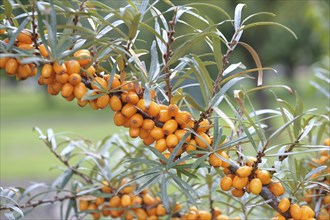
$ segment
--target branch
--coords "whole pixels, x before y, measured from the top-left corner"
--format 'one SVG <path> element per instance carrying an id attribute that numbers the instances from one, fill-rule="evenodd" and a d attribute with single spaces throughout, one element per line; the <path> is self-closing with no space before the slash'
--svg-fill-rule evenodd
<path id="1" fill-rule="evenodd" d="M 36 32 L 37 24 L 35 22 L 35 7 L 36 3 L 35 0 L 33 0 L 32 5 L 31 14 L 32 12 L 32 19 L 31 23 L 32 27 L 32 37 L 35 49 L 37 50 L 39 49 L 37 41 L 38 35 Z"/>
<path id="2" fill-rule="evenodd" d="M 169 103 L 172 97 L 172 90 L 170 81 L 170 77 L 171 73 L 170 68 L 168 64 L 169 61 L 173 51 L 172 51 L 171 47 L 175 39 L 174 36 L 175 32 L 174 28 L 176 23 L 176 19 L 177 9 L 176 10 L 175 8 L 174 13 L 172 20 L 169 23 L 169 30 L 167 33 L 168 37 L 168 41 L 166 45 L 166 52 L 163 56 L 163 57 L 165 61 L 164 71 L 165 75 L 166 90 L 166 94 L 168 97 L 169 101 Z"/>

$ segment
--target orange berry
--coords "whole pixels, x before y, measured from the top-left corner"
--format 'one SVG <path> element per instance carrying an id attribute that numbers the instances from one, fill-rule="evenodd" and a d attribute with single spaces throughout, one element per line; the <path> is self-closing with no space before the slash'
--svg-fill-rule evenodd
<path id="1" fill-rule="evenodd" d="M 209 158 L 209 162 L 211 166 L 216 167 L 220 167 L 222 164 L 222 160 L 215 154 L 217 153 L 213 153 L 211 154 L 210 154 Z"/>
<path id="2" fill-rule="evenodd" d="M 199 210 L 197 214 L 198 215 L 197 219 L 200 220 L 211 220 L 212 218 L 212 214 L 210 212 L 203 210 Z"/>
<path id="3" fill-rule="evenodd" d="M 134 89 L 134 83 L 130 81 L 125 81 L 122 83 L 121 90 L 128 91 L 133 91 Z"/>
<path id="4" fill-rule="evenodd" d="M 141 127 L 141 126 L 143 122 L 143 118 L 141 114 L 137 113 L 136 113 L 131 117 L 130 118 L 130 126 L 134 128 L 138 128 Z"/>
<path id="5" fill-rule="evenodd" d="M 164 123 L 162 130 L 163 129 L 165 135 L 168 135 L 173 133 L 177 130 L 178 126 L 178 123 L 173 119 L 171 119 Z"/>
<path id="6" fill-rule="evenodd" d="M 26 29 L 23 30 L 18 34 L 17 39 L 20 43 L 31 44 L 33 43 L 32 34 L 31 32 Z"/>
<path id="7" fill-rule="evenodd" d="M 79 74 L 75 73 L 74 73 L 70 75 L 69 78 L 69 83 L 73 85 L 74 86 L 78 85 L 81 81 L 81 76 Z"/>
<path id="8" fill-rule="evenodd" d="M 119 88 L 121 84 L 119 79 L 114 77 L 110 88 L 113 89 L 118 89 Z"/>
<path id="9" fill-rule="evenodd" d="M 41 77 L 48 78 L 54 75 L 53 68 L 54 67 L 50 64 L 45 64 L 42 68 L 41 74 L 43 76 Z"/>
<path id="10" fill-rule="evenodd" d="M 97 91 L 103 90 L 107 91 L 107 88 L 108 84 L 106 80 L 101 77 L 95 77 L 91 85 L 92 89 L 93 89 Z"/>
<path id="11" fill-rule="evenodd" d="M 206 148 L 208 147 L 206 146 L 211 144 L 211 140 L 209 136 L 205 133 L 198 133 L 199 136 L 195 136 L 194 138 L 197 144 L 200 148 Z"/>
<path id="12" fill-rule="evenodd" d="M 130 195 L 128 195 L 126 194 L 122 196 L 121 201 L 121 206 L 126 207 L 131 206 L 131 199 Z"/>
<path id="13" fill-rule="evenodd" d="M 302 206 L 301 207 L 301 211 L 302 211 L 301 215 L 301 219 L 306 219 L 313 218 L 315 214 L 315 212 L 308 206 L 304 205 Z"/>
<path id="14" fill-rule="evenodd" d="M 155 146 L 154 146 L 158 151 L 162 153 L 163 152 L 167 149 L 166 139 L 164 138 L 160 138 L 162 139 L 157 140 Z"/>
<path id="15" fill-rule="evenodd" d="M 96 103 L 96 100 L 89 100 L 89 103 L 92 109 L 97 110 L 98 110 L 98 107 Z"/>
<path id="16" fill-rule="evenodd" d="M 175 146 L 177 145 L 179 141 L 176 135 L 172 134 L 171 134 L 167 136 L 166 139 L 166 143 L 169 148 L 177 147 Z"/>
<path id="17" fill-rule="evenodd" d="M 146 145 L 151 145 L 155 140 L 150 134 L 147 138 L 143 139 L 143 143 Z"/>
<path id="18" fill-rule="evenodd" d="M 144 119 L 142 126 L 142 128 L 146 130 L 150 130 L 154 128 L 155 124 L 153 120 L 149 119 Z"/>
<path id="19" fill-rule="evenodd" d="M 105 200 L 104 197 L 97 197 L 94 203 L 98 206 L 104 203 Z"/>
<path id="20" fill-rule="evenodd" d="M 0 68 L 3 69 L 5 68 L 7 61 L 11 58 L 7 57 L 0 57 Z"/>
<path id="21" fill-rule="evenodd" d="M 104 109 L 109 103 L 110 98 L 108 94 L 105 94 L 97 98 L 96 103 L 99 108 Z"/>
<path id="22" fill-rule="evenodd" d="M 187 122 L 189 123 L 183 124 L 180 125 L 181 129 L 185 129 L 185 128 L 189 129 L 193 129 L 194 125 L 194 121 L 190 120 L 192 121 Z"/>
<path id="23" fill-rule="evenodd" d="M 216 219 L 217 220 L 230 220 L 230 218 L 228 216 L 224 215 L 220 214 L 222 215 L 217 216 Z"/>
<path id="24" fill-rule="evenodd" d="M 240 177 L 247 177 L 251 174 L 252 168 L 253 167 L 243 166 L 239 168 L 236 172 L 236 174 Z"/>
<path id="25" fill-rule="evenodd" d="M 89 66 L 86 70 L 85 68 L 85 72 L 83 71 L 80 73 L 84 76 L 88 76 L 86 77 L 90 78 L 92 77 L 95 76 L 96 71 L 94 67 L 95 66 Z"/>
<path id="26" fill-rule="evenodd" d="M 302 210 L 301 209 L 299 205 L 297 204 L 293 204 L 290 208 L 290 213 L 292 218 L 297 219 L 301 219 Z"/>
<path id="27" fill-rule="evenodd" d="M 87 89 L 84 83 L 81 82 L 79 83 L 75 86 L 74 87 L 74 94 L 77 99 L 81 99 L 87 92 Z"/>
<path id="28" fill-rule="evenodd" d="M 237 189 L 243 189 L 248 183 L 248 177 L 243 177 L 235 176 L 233 180 L 233 186 Z"/>
<path id="29" fill-rule="evenodd" d="M 144 112 L 148 111 L 147 110 L 145 103 L 145 100 L 144 99 L 140 99 L 137 103 L 136 106 Z"/>
<path id="30" fill-rule="evenodd" d="M 241 189 L 234 188 L 231 192 L 233 193 L 231 194 L 235 197 L 239 197 L 238 198 L 243 196 L 245 192 L 243 191 L 245 190 Z"/>
<path id="31" fill-rule="evenodd" d="M 104 193 L 111 193 L 112 192 L 112 188 L 110 186 L 108 181 L 102 181 L 102 187 L 99 189 Z"/>
<path id="32" fill-rule="evenodd" d="M 150 195 L 150 194 L 147 193 L 142 196 L 143 200 L 143 203 L 148 206 L 155 204 L 156 201 L 155 198 Z"/>
<path id="33" fill-rule="evenodd" d="M 113 95 L 110 100 L 110 106 L 113 111 L 120 111 L 122 108 L 122 103 L 120 99 L 117 97 L 119 96 Z"/>
<path id="34" fill-rule="evenodd" d="M 16 72 L 17 76 L 16 74 L 17 79 L 22 80 L 26 79 L 27 78 L 31 75 L 31 71 L 32 72 L 29 65 L 27 64 L 22 64 L 18 66 L 17 73 Z"/>
<path id="35" fill-rule="evenodd" d="M 183 139 L 184 136 L 188 131 L 180 129 L 176 130 L 174 133 L 178 138 L 179 140 Z M 185 142 L 189 142 L 191 139 L 191 135 L 189 135 L 185 140 Z"/>
<path id="36" fill-rule="evenodd" d="M 268 186 L 270 190 L 275 196 L 279 196 L 283 194 L 285 191 L 284 187 L 283 186 L 280 182 L 275 182 L 273 183 L 272 183 Z"/>
<path id="37" fill-rule="evenodd" d="M 67 68 L 65 64 L 63 62 L 61 65 L 57 62 L 54 62 L 53 65 L 53 69 L 55 72 L 55 73 L 59 74 L 63 74 L 67 72 Z"/>
<path id="38" fill-rule="evenodd" d="M 108 205 L 103 205 L 102 210 L 101 208 L 102 214 L 105 218 L 106 217 L 109 216 L 111 212 L 110 213 L 111 209 L 110 211 L 110 206 Z"/>
<path id="39" fill-rule="evenodd" d="M 78 61 L 76 60 L 70 60 L 68 61 L 67 61 L 64 63 L 66 67 L 67 71 L 68 74 L 79 73 L 80 71 L 80 65 Z"/>
<path id="40" fill-rule="evenodd" d="M 158 204 L 158 207 L 157 205 L 156 210 L 157 216 L 162 216 L 166 215 L 167 212 L 166 211 L 165 206 L 164 208 L 163 204 Z"/>
<path id="41" fill-rule="evenodd" d="M 131 91 L 127 93 L 126 99 L 125 101 L 129 103 L 134 105 L 139 101 L 139 97 L 135 92 Z"/>
<path id="42" fill-rule="evenodd" d="M 141 205 L 143 201 L 141 197 L 139 195 L 135 195 L 137 196 L 132 197 L 132 205 Z"/>
<path id="43" fill-rule="evenodd" d="M 9 58 L 11 59 L 7 60 L 5 67 L 5 69 L 6 73 L 10 76 L 12 76 L 16 74 L 16 71 L 18 67 L 18 63 L 16 59 L 14 58 Z"/>
<path id="44" fill-rule="evenodd" d="M 267 185 L 268 184 L 271 182 L 271 176 L 269 172 L 265 170 L 259 170 L 257 174 L 257 179 L 258 177 L 261 181 L 263 185 Z"/>
<path id="45" fill-rule="evenodd" d="M 318 216 L 317 217 L 318 220 L 329 220 L 330 216 L 330 215 L 326 209 L 324 208 L 323 207 L 320 211 Z"/>
<path id="46" fill-rule="evenodd" d="M 79 209 L 80 211 L 84 211 L 87 210 L 88 206 L 88 201 L 83 199 L 80 199 L 79 202 Z"/>
<path id="47" fill-rule="evenodd" d="M 65 83 L 62 88 L 61 92 L 62 96 L 66 98 L 68 97 L 73 93 L 74 89 L 73 85 L 72 85 L 69 83 Z"/>
<path id="48" fill-rule="evenodd" d="M 48 57 L 49 55 L 47 50 L 44 44 L 41 44 L 39 47 L 40 54 L 44 57 Z"/>
<path id="49" fill-rule="evenodd" d="M 139 137 L 142 139 L 143 139 L 147 138 L 150 134 L 150 132 L 140 127 Z"/>
<path id="50" fill-rule="evenodd" d="M 150 135 L 156 140 L 158 140 L 164 137 L 164 131 L 161 129 L 163 128 L 155 127 L 154 128 L 150 130 Z"/>
<path id="51" fill-rule="evenodd" d="M 133 105 L 129 103 L 128 103 L 124 105 L 121 110 L 122 114 L 123 114 L 127 117 L 129 118 L 134 115 L 137 111 L 137 110 L 134 105 Z"/>
<path id="52" fill-rule="evenodd" d="M 130 137 L 135 138 L 139 136 L 140 130 L 139 128 L 131 127 L 129 127 L 129 133 Z"/>
<path id="53" fill-rule="evenodd" d="M 79 62 L 80 66 L 84 66 L 88 65 L 91 61 L 91 56 L 89 51 L 87 50 L 79 50 L 74 53 L 74 57 L 77 57 L 78 59 L 77 61 Z"/>
<path id="54" fill-rule="evenodd" d="M 191 139 L 186 145 L 186 149 L 187 153 L 190 153 L 190 151 L 193 151 L 197 149 L 196 145 L 197 147 L 197 145 L 195 140 L 193 139 Z"/>
<path id="55" fill-rule="evenodd" d="M 115 196 L 113 196 L 109 201 L 109 206 L 113 208 L 118 207 L 121 205 L 121 198 L 117 195 Z"/>
<path id="56" fill-rule="evenodd" d="M 262 191 L 262 182 L 259 180 L 261 179 L 255 178 L 251 180 L 249 184 L 249 188 L 252 193 L 257 195 L 261 193 L 260 192 Z"/>
<path id="57" fill-rule="evenodd" d="M 74 100 L 75 97 L 73 93 L 70 93 L 72 94 L 67 97 L 64 98 L 68 101 L 70 101 Z"/>
<path id="58" fill-rule="evenodd" d="M 205 132 L 211 127 L 210 123 L 208 119 L 203 119 L 199 124 L 197 129 L 197 133 L 204 132 Z"/>
<path id="59" fill-rule="evenodd" d="M 175 121 L 176 119 L 177 123 L 181 125 L 186 124 L 192 120 L 192 117 L 190 113 L 186 111 L 178 111 L 178 112 L 175 116 Z"/>
<path id="60" fill-rule="evenodd" d="M 325 139 L 324 140 L 324 145 L 329 146 L 330 146 L 330 137 L 329 137 Z"/>
<path id="61" fill-rule="evenodd" d="M 69 80 L 69 75 L 66 73 L 62 74 L 57 74 L 56 73 L 55 80 L 63 84 L 67 83 Z"/>
<path id="62" fill-rule="evenodd" d="M 142 208 L 138 208 L 135 210 L 135 214 L 138 220 L 141 220 L 148 219 L 148 215 L 144 209 Z"/>
<path id="63" fill-rule="evenodd" d="M 160 109 L 160 108 L 158 104 L 153 101 L 151 101 L 149 107 L 148 107 L 146 112 L 151 116 L 153 117 L 157 117 L 158 113 L 159 115 Z"/>
<path id="64" fill-rule="evenodd" d="M 178 156 L 182 154 L 183 152 L 183 150 L 181 146 L 180 148 L 176 154 L 176 156 Z M 172 153 L 174 151 L 175 147 L 168 147 L 169 152 Z"/>
<path id="65" fill-rule="evenodd" d="M 118 113 L 117 111 L 114 115 L 114 122 L 116 126 L 122 126 L 127 120 L 126 116 L 122 114 L 122 113 L 118 111 Z"/>
<path id="66" fill-rule="evenodd" d="M 330 195 L 326 195 L 323 199 L 323 204 L 327 205 L 330 204 Z"/>
<path id="67" fill-rule="evenodd" d="M 278 205 L 278 208 L 281 213 L 283 213 L 287 211 L 288 209 L 289 211 L 290 206 L 290 202 L 288 198 L 282 198 Z"/>
<path id="68" fill-rule="evenodd" d="M 233 182 L 231 178 L 227 176 L 226 176 L 222 178 L 220 182 L 220 186 L 222 190 L 227 191 L 229 191 L 232 187 L 232 182 Z"/>
<path id="69" fill-rule="evenodd" d="M 34 49 L 33 45 L 32 44 L 18 43 L 17 46 L 19 49 L 26 50 L 30 50 Z"/>
<path id="70" fill-rule="evenodd" d="M 175 104 L 170 104 L 168 107 L 168 113 L 170 117 L 175 117 L 179 111 L 179 109 L 177 105 Z"/>
<path id="71" fill-rule="evenodd" d="M 171 116 L 169 114 L 167 109 L 161 109 L 157 117 L 157 120 L 161 122 L 166 122 L 171 119 Z"/>

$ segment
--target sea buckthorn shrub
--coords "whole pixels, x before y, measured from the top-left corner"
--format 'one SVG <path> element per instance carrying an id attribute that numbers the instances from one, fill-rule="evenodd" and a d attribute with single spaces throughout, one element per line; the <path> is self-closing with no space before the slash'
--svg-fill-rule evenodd
<path id="1" fill-rule="evenodd" d="M 27 188 L 0 188 L 1 198 L 0 210 L 9 220 L 21 217 L 29 211 L 46 204 L 61 203 L 61 219 L 91 218 L 96 219 L 179 219 L 194 220 L 247 219 L 257 217 L 277 219 L 329 219 L 329 213 L 329 112 L 322 114 L 316 113 L 313 109 L 305 110 L 298 93 L 284 85 L 263 85 L 263 70 L 272 70 L 263 66 L 257 52 L 247 42 L 243 42 L 241 36 L 258 25 L 272 25 L 281 27 L 295 38 L 294 32 L 284 25 L 271 21 L 255 21 L 251 19 L 261 14 L 272 15 L 263 11 L 243 18 L 244 4 L 238 4 L 232 16 L 217 5 L 186 2 L 186 5 L 176 5 L 168 0 L 162 8 L 160 2 L 138 1 L 128 1 L 126 6 L 116 7 L 100 1 L 37 1 L 31 0 L 26 3 L 7 1 L 1 6 L 5 11 L 0 28 L 1 40 L 0 68 L 2 75 L 22 80 L 32 78 L 40 86 L 46 87 L 49 95 L 63 97 L 63 101 L 76 102 L 78 106 L 95 110 L 113 112 L 113 126 L 120 127 L 121 134 L 113 134 L 96 144 L 80 137 L 57 135 L 50 129 L 45 133 L 37 128 L 40 138 L 65 168 L 63 173 L 50 184 L 34 184 Z M 258 90 L 270 91 L 277 108 L 257 110 L 251 99 Z M 242 63 L 231 63 L 236 50 L 247 50 L 256 66 L 246 68 Z M 219 24 L 199 12 L 199 8 L 217 11 L 223 20 Z M 296 98 L 295 104 L 276 97 L 276 89 L 281 89 Z M 244 89 L 237 84 L 252 79 L 256 87 Z M 269 129 L 266 123 L 269 118 L 278 123 Z M 42 193 L 32 194 L 36 188 L 43 188 Z M 323 70 L 321 79 L 330 79 Z M 17 10 L 28 12 L 16 17 Z M 225 35 L 229 30 L 233 31 L 231 35 Z"/>

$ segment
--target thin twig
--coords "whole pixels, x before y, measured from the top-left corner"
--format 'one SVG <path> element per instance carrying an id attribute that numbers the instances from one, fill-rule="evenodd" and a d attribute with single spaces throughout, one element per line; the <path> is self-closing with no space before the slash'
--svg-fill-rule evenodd
<path id="1" fill-rule="evenodd" d="M 38 35 L 36 32 L 37 25 L 35 21 L 35 10 L 36 4 L 35 0 L 33 0 L 32 3 L 32 10 L 31 8 L 32 14 L 32 19 L 31 23 L 32 27 L 32 37 L 35 49 L 37 50 L 39 49 L 37 41 Z"/>

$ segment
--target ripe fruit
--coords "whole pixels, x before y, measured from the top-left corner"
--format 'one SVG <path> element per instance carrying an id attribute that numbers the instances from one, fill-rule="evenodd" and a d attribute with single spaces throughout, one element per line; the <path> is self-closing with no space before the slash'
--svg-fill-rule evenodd
<path id="1" fill-rule="evenodd" d="M 109 104 L 110 102 L 110 106 L 113 111 L 120 111 L 122 107 L 122 103 L 118 96 L 114 95 L 111 98 Z"/>
<path id="2" fill-rule="evenodd" d="M 19 64 L 16 75 L 17 79 L 22 80 L 26 79 L 27 78 L 31 75 L 31 70 L 29 65 L 27 64 L 21 64 L 20 66 Z"/>
<path id="3" fill-rule="evenodd" d="M 164 204 L 159 204 L 156 209 L 157 216 L 162 216 L 166 215 L 166 210 L 164 206 L 162 205 Z"/>
<path id="4" fill-rule="evenodd" d="M 278 208 L 281 213 L 283 213 L 287 211 L 288 209 L 289 211 L 290 206 L 290 202 L 288 198 L 282 198 L 278 205 Z"/>
<path id="5" fill-rule="evenodd" d="M 108 87 L 107 81 L 101 77 L 95 77 L 91 85 L 92 89 L 93 89 L 97 91 L 101 91 L 102 90 L 106 91 L 107 89 L 107 85 Z"/>
<path id="6" fill-rule="evenodd" d="M 87 89 L 84 83 L 81 82 L 75 86 L 74 89 L 74 95 L 77 99 L 81 99 L 87 92 Z"/>
<path id="7" fill-rule="evenodd" d="M 302 210 L 301 209 L 299 205 L 297 204 L 293 204 L 290 208 L 290 212 L 291 216 L 295 219 L 301 219 Z"/>
<path id="8" fill-rule="evenodd" d="M 50 64 L 45 64 L 42 68 L 42 69 L 41 73 L 42 77 L 47 78 L 51 77 L 53 74 L 53 66 Z"/>
<path id="9" fill-rule="evenodd" d="M 279 196 L 283 194 L 285 191 L 285 190 L 283 186 L 280 182 L 275 182 L 277 183 L 272 183 L 268 186 L 270 190 L 275 196 Z"/>
<path id="10" fill-rule="evenodd" d="M 233 180 L 233 186 L 237 189 L 243 189 L 248 183 L 248 177 L 243 177 L 235 176 Z"/>
<path id="11" fill-rule="evenodd" d="M 212 165 L 214 167 L 220 167 L 222 164 L 222 160 L 215 154 L 217 153 L 212 153 L 211 155 L 210 153 L 209 160 L 210 165 Z"/>
<path id="12" fill-rule="evenodd" d="M 139 136 L 140 130 L 139 128 L 129 127 L 129 133 L 130 137 L 135 138 L 137 138 Z"/>
<path id="13" fill-rule="evenodd" d="M 142 140 L 143 139 L 147 138 L 150 134 L 150 132 L 140 127 L 140 131 L 139 136 Z"/>
<path id="14" fill-rule="evenodd" d="M 56 74 L 55 79 L 56 81 L 61 83 L 63 84 L 67 83 L 69 79 L 69 75 L 66 73 L 62 73 L 64 74 Z"/>
<path id="15" fill-rule="evenodd" d="M 18 34 L 17 39 L 20 43 L 31 44 L 33 43 L 32 34 L 32 33 L 25 29 L 26 30 L 23 30 Z"/>
<path id="16" fill-rule="evenodd" d="M 259 180 L 261 179 L 255 178 L 251 180 L 249 184 L 249 188 L 252 193 L 258 195 L 262 190 L 262 182 Z"/>
<path id="17" fill-rule="evenodd" d="M 60 65 L 57 61 L 53 63 L 53 69 L 55 72 L 55 73 L 59 74 L 63 74 L 67 72 L 67 68 L 65 64 L 63 63 Z"/>
<path id="18" fill-rule="evenodd" d="M 75 73 L 73 75 L 72 73 L 69 77 L 69 83 L 75 86 L 79 84 L 81 81 L 81 76 L 79 74 Z"/>
<path id="19" fill-rule="evenodd" d="M 198 124 L 197 133 L 203 132 L 206 132 L 211 126 L 209 121 L 208 119 L 204 119 Z"/>
<path id="20" fill-rule="evenodd" d="M 305 205 L 301 206 L 301 219 L 306 219 L 313 218 L 315 214 L 315 212 L 308 206 Z"/>
<path id="21" fill-rule="evenodd" d="M 158 140 L 164 137 L 164 133 L 163 129 L 162 129 L 158 127 L 153 127 L 155 128 L 151 129 L 150 134 L 155 140 Z"/>
<path id="22" fill-rule="evenodd" d="M 168 113 L 170 117 L 175 117 L 179 111 L 179 109 L 177 105 L 175 104 L 170 104 L 168 107 Z"/>
<path id="23" fill-rule="evenodd" d="M 5 70 L 7 74 L 11 76 L 14 75 L 15 75 L 16 71 L 18 67 L 18 64 L 16 60 L 17 59 L 11 58 L 6 62 Z"/>
<path id="24" fill-rule="evenodd" d="M 190 113 L 186 111 L 178 111 L 178 112 L 175 116 L 175 120 L 176 120 L 178 124 L 182 125 L 186 124 L 193 119 L 192 118 L 192 117 Z"/>
<path id="25" fill-rule="evenodd" d="M 252 168 L 253 167 L 243 166 L 239 168 L 236 172 L 236 174 L 240 177 L 247 177 L 251 174 Z"/>
<path id="26" fill-rule="evenodd" d="M 129 103 L 134 105 L 139 101 L 139 97 L 135 92 L 131 91 L 127 93 L 126 99 L 125 101 Z M 124 94 L 123 92 L 122 94 Z"/>
<path id="27" fill-rule="evenodd" d="M 142 125 L 143 121 L 143 118 L 141 114 L 137 113 L 133 115 L 130 119 L 130 126 L 134 128 L 138 128 Z"/>
<path id="28" fill-rule="evenodd" d="M 269 172 L 265 170 L 259 170 L 257 173 L 257 179 L 258 177 L 261 181 L 263 185 L 269 184 L 271 181 L 271 176 Z"/>
<path id="29" fill-rule="evenodd" d="M 91 56 L 89 51 L 85 49 L 80 49 L 82 50 L 79 50 L 74 53 L 74 57 L 77 57 L 78 59 L 77 61 L 79 62 L 80 66 L 84 66 L 89 64 L 91 60 Z"/>
<path id="30" fill-rule="evenodd" d="M 143 198 L 144 205 L 145 204 L 148 206 L 153 205 L 155 202 L 155 198 L 150 195 L 151 194 L 145 193 L 147 194 L 144 194 L 142 198 Z"/>
<path id="31" fill-rule="evenodd" d="M 179 141 L 176 135 L 172 134 L 171 134 L 167 136 L 166 139 L 166 143 L 169 148 L 171 148 L 175 147 L 178 143 Z"/>
<path id="32" fill-rule="evenodd" d="M 129 118 L 134 115 L 137 111 L 137 110 L 134 105 L 133 105 L 129 103 L 128 103 L 124 105 L 121 110 L 122 114 Z"/>
<path id="33" fill-rule="evenodd" d="M 49 55 L 47 50 L 44 44 L 40 44 L 42 45 L 39 45 L 39 49 L 40 53 L 43 57 L 48 57 L 48 55 Z"/>
<path id="34" fill-rule="evenodd" d="M 147 138 L 143 139 L 143 143 L 146 145 L 151 145 L 155 140 L 150 134 Z"/>
<path id="35" fill-rule="evenodd" d="M 326 138 L 324 141 L 324 145 L 329 146 L 330 146 L 330 137 Z"/>
<path id="36" fill-rule="evenodd" d="M 161 109 L 157 117 L 157 120 L 161 122 L 166 122 L 171 119 L 171 116 L 169 114 L 167 109 Z"/>
<path id="37" fill-rule="evenodd" d="M 231 189 L 232 185 L 232 179 L 230 177 L 226 176 L 222 178 L 220 182 L 220 186 L 222 190 L 227 191 Z"/>
<path id="38" fill-rule="evenodd" d="M 109 200 L 109 206 L 112 207 L 119 207 L 121 203 L 121 198 L 117 195 L 113 197 Z"/>
<path id="39" fill-rule="evenodd" d="M 144 119 L 143 123 L 142 124 L 142 128 L 146 130 L 150 130 L 154 128 L 155 124 L 153 120 L 149 119 Z"/>
<path id="40" fill-rule="evenodd" d="M 102 181 L 102 187 L 99 189 L 104 193 L 111 193 L 112 192 L 112 188 L 109 186 L 109 182 L 105 181 Z"/>
<path id="41" fill-rule="evenodd" d="M 196 147 L 197 145 L 195 140 L 193 139 L 192 139 L 185 145 L 186 149 L 186 150 L 188 154 L 192 151 L 196 150 L 197 148 Z"/>
<path id="42" fill-rule="evenodd" d="M 243 196 L 245 192 L 243 191 L 245 190 L 241 189 L 234 188 L 231 192 L 233 193 L 231 194 L 235 197 L 239 197 L 238 198 Z"/>
<path id="43" fill-rule="evenodd" d="M 216 217 L 216 220 L 230 220 L 229 216 L 224 215 L 220 215 Z"/>
<path id="44" fill-rule="evenodd" d="M 141 99 L 137 102 L 136 106 L 144 112 L 146 112 L 147 108 L 146 109 L 145 100 L 144 99 Z"/>
<path id="45" fill-rule="evenodd" d="M 211 144 L 211 140 L 209 136 L 205 133 L 198 133 L 198 136 L 194 136 L 196 137 L 194 138 L 198 146 L 202 148 L 207 148 L 207 146 Z"/>
<path id="46" fill-rule="evenodd" d="M 125 194 L 125 195 L 122 196 L 121 201 L 121 206 L 126 207 L 130 206 L 131 204 L 131 199 L 130 195 Z"/>
<path id="47" fill-rule="evenodd" d="M 122 126 L 127 120 L 127 118 L 122 113 L 118 111 L 118 113 L 117 111 L 114 115 L 114 122 L 116 126 Z"/>
<path id="48" fill-rule="evenodd" d="M 5 68 L 7 61 L 11 58 L 7 57 L 0 57 L 0 67 L 1 69 Z"/>
<path id="49" fill-rule="evenodd" d="M 74 88 L 73 85 L 72 85 L 69 83 L 65 83 L 62 88 L 61 92 L 62 96 L 66 98 L 70 96 L 73 92 Z"/>
<path id="50" fill-rule="evenodd" d="M 67 61 L 64 63 L 66 67 L 67 71 L 68 74 L 79 73 L 80 71 L 80 65 L 78 61 L 76 60 L 70 60 L 68 61 Z"/>
<path id="51" fill-rule="evenodd" d="M 166 122 L 165 123 L 163 126 L 163 130 L 165 135 L 168 135 L 173 133 L 177 130 L 178 126 L 178 123 L 173 119 L 171 119 Z"/>
<path id="52" fill-rule="evenodd" d="M 84 211 L 87 210 L 88 206 L 88 201 L 83 199 L 80 199 L 79 202 L 79 209 L 80 211 Z"/>
<path id="53" fill-rule="evenodd" d="M 166 139 L 164 138 L 160 138 L 162 139 L 157 140 L 155 146 L 155 147 L 158 151 L 162 153 L 163 152 L 167 149 Z"/>
<path id="54" fill-rule="evenodd" d="M 110 98 L 108 94 L 105 94 L 97 98 L 96 103 L 98 107 L 102 109 L 106 107 L 109 103 Z"/>
<path id="55" fill-rule="evenodd" d="M 158 113 L 159 115 L 160 110 L 160 106 L 156 103 L 153 101 L 151 101 L 149 107 L 147 107 L 147 111 L 146 111 L 149 115 L 153 117 L 157 117 Z"/>
<path id="56" fill-rule="evenodd" d="M 184 136 L 188 131 L 180 129 L 176 130 L 174 133 L 178 138 L 179 140 L 183 139 Z M 185 140 L 185 142 L 189 142 L 191 139 L 191 135 L 189 135 Z"/>
<path id="57" fill-rule="evenodd" d="M 197 214 L 198 215 L 197 219 L 202 220 L 211 220 L 212 218 L 212 214 L 210 212 L 203 210 L 199 210 Z"/>

